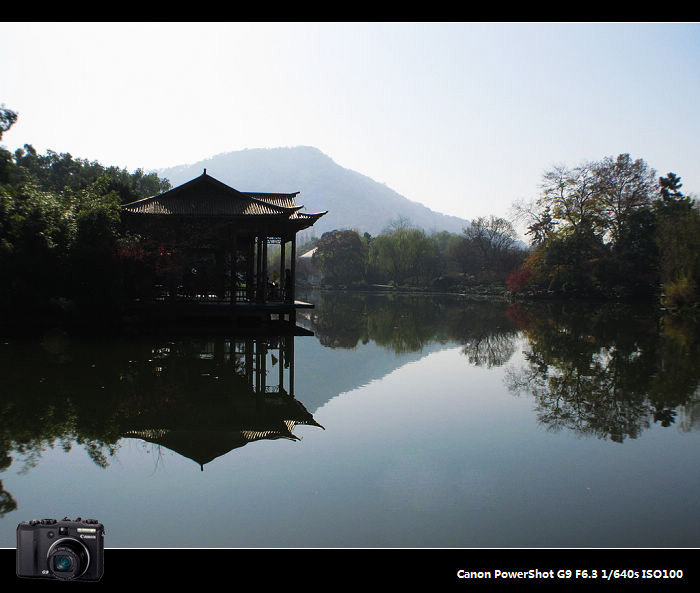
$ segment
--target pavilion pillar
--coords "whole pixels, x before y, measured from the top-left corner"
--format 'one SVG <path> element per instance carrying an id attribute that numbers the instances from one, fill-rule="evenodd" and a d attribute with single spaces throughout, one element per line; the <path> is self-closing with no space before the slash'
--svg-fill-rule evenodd
<path id="1" fill-rule="evenodd" d="M 292 335 L 285 338 L 288 346 L 285 361 L 289 368 L 289 389 L 288 393 L 294 398 L 294 336 Z"/>
<path id="2" fill-rule="evenodd" d="M 266 233 L 262 239 L 262 301 L 263 303 L 267 302 L 268 298 L 268 238 Z"/>
<path id="3" fill-rule="evenodd" d="M 280 236 L 280 258 L 279 281 L 279 288 L 280 298 L 284 298 L 286 287 L 284 275 L 286 255 L 285 250 L 286 245 L 284 236 Z"/>
<path id="4" fill-rule="evenodd" d="M 255 237 L 251 237 L 247 242 L 246 249 L 246 295 L 249 302 L 254 300 L 255 296 L 255 281 L 256 281 L 254 272 L 255 268 Z"/>
<path id="5" fill-rule="evenodd" d="M 292 238 L 291 244 L 290 265 L 290 281 L 291 285 L 289 288 L 290 299 L 293 304 L 295 300 L 296 269 L 296 232 Z"/>
<path id="6" fill-rule="evenodd" d="M 279 392 L 286 392 L 284 385 L 284 336 L 279 338 L 278 346 L 279 360 L 278 359 L 279 373 Z"/>
<path id="7" fill-rule="evenodd" d="M 255 342 L 251 339 L 246 339 L 244 347 L 244 356 L 245 372 L 249 387 L 253 392 L 255 388 L 254 378 L 255 368 L 255 363 L 254 359 L 255 355 Z"/>
<path id="8" fill-rule="evenodd" d="M 259 393 L 264 395 L 267 389 L 267 354 L 268 350 L 267 346 L 267 342 L 260 340 L 258 344 L 260 349 L 260 370 L 259 374 L 260 378 L 260 386 Z"/>
<path id="9" fill-rule="evenodd" d="M 230 254 L 231 259 L 230 270 L 230 304 L 235 306 L 236 302 L 237 280 L 237 236 L 234 232 L 231 239 Z"/>
<path id="10" fill-rule="evenodd" d="M 256 302 L 261 303 L 263 302 L 263 285 L 262 244 L 262 238 L 259 234 L 256 238 L 256 293 L 255 298 Z"/>
<path id="11" fill-rule="evenodd" d="M 225 299 L 225 258 L 226 254 L 224 249 L 217 249 L 215 252 L 215 267 L 216 271 L 215 290 L 219 299 Z"/>
<path id="12" fill-rule="evenodd" d="M 262 374 L 261 351 L 262 345 L 260 339 L 255 341 L 255 393 L 258 394 L 261 392 L 262 379 L 261 374 Z"/>

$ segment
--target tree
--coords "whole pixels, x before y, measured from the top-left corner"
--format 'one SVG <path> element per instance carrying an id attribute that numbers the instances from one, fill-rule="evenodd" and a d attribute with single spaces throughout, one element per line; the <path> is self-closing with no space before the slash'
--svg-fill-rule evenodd
<path id="1" fill-rule="evenodd" d="M 613 244 L 617 242 L 622 235 L 624 226 L 630 214 L 638 209 L 651 206 L 652 200 L 658 191 L 658 185 L 656 179 L 656 172 L 648 167 L 645 161 L 641 159 L 632 160 L 629 154 L 620 154 L 617 158 L 607 157 L 595 165 L 594 171 L 595 175 L 594 192 L 598 207 L 598 215 L 603 227 L 609 234 L 610 239 Z"/>
<path id="2" fill-rule="evenodd" d="M 539 202 L 547 213 L 551 212 L 551 216 L 575 228 L 582 225 L 592 225 L 597 222 L 598 214 L 597 208 L 598 198 L 595 189 L 595 165 L 588 163 L 584 163 L 574 168 L 570 169 L 563 165 L 558 165 L 543 175 L 542 192 Z"/>
<path id="3" fill-rule="evenodd" d="M 0 139 L 2 139 L 3 134 L 8 131 L 17 120 L 18 114 L 15 112 L 5 107 L 5 103 L 0 106 Z"/>
<path id="4" fill-rule="evenodd" d="M 30 144 L 12 154 L 0 148 L 0 279 L 0 310 L 20 317 L 24 311 L 36 316 L 61 314 L 77 310 L 84 318 L 91 313 L 101 315 L 111 305 L 114 311 L 120 306 L 126 268 L 118 258 L 126 240 L 120 224 L 120 200 L 124 195 L 118 188 L 125 188 L 131 200 L 142 197 L 141 193 L 169 185 L 167 181 L 137 171 L 136 175 L 116 168 L 106 168 L 98 163 L 77 159 L 66 153 L 60 154 L 50 150 L 42 156 Z"/>
<path id="5" fill-rule="evenodd" d="M 580 226 L 575 228 L 570 226 L 565 232 L 558 233 L 545 247 L 541 263 L 545 270 L 548 281 L 547 289 L 583 296 L 594 295 L 600 291 L 598 276 L 600 261 L 604 258 L 605 250 L 599 235 L 594 232 L 592 228 Z"/>
<path id="6" fill-rule="evenodd" d="M 529 226 L 526 235 L 532 235 L 532 241 L 534 245 L 542 245 L 547 241 L 554 231 L 556 223 L 551 215 L 549 207 L 546 207 L 539 218 Z"/>
<path id="7" fill-rule="evenodd" d="M 503 218 L 492 216 L 490 218 L 480 217 L 471 221 L 471 225 L 463 230 L 465 236 L 477 245 L 486 259 L 493 255 L 501 254 L 512 248 L 517 239 L 517 235 L 512 223 Z"/>
<path id="8" fill-rule="evenodd" d="M 684 198 L 683 194 L 680 191 L 682 184 L 679 177 L 673 172 L 669 172 L 666 177 L 659 178 L 659 192 L 663 201 L 667 202 Z"/>
<path id="9" fill-rule="evenodd" d="M 355 230 L 334 230 L 323 234 L 318 242 L 314 258 L 326 281 L 333 284 L 348 284 L 364 280 L 367 255 L 367 245 Z"/>
<path id="10" fill-rule="evenodd" d="M 585 233 L 592 232 L 599 234 L 613 246 L 620 238 L 630 213 L 650 206 L 659 186 L 655 177 L 656 173 L 641 159 L 632 160 L 629 154 L 621 154 L 616 157 L 606 157 L 596 162 L 586 162 L 572 168 L 559 164 L 544 173 L 540 195 L 533 206 L 515 205 L 516 215 L 526 222 L 534 244 L 540 245 L 553 234 L 555 225 L 563 233 L 568 228 L 586 227 Z"/>
<path id="11" fill-rule="evenodd" d="M 399 220 L 387 231 L 374 238 L 371 243 L 370 250 L 370 266 L 375 277 L 382 281 L 392 281 L 400 284 L 410 281 L 426 282 L 438 274 L 436 243 L 421 230 L 409 227 L 407 221 Z"/>
<path id="12" fill-rule="evenodd" d="M 455 257 L 458 247 L 462 242 L 462 237 L 455 233 L 447 231 L 442 231 L 432 234 L 429 238 L 434 243 L 437 261 L 436 276 L 448 276 L 459 271 L 458 261 Z"/>
<path id="13" fill-rule="evenodd" d="M 687 213 L 692 210 L 695 204 L 695 200 L 689 196 L 685 196 L 680 190 L 682 186 L 681 179 L 675 173 L 669 172 L 666 177 L 659 177 L 659 194 L 660 198 L 654 201 L 654 207 L 660 214 L 665 215 L 680 214 Z"/>
<path id="14" fill-rule="evenodd" d="M 599 279 L 602 287 L 615 296 L 627 298 L 652 297 L 658 293 L 659 273 L 659 251 L 656 239 L 658 219 L 652 208 L 640 208 L 629 213 L 613 250 L 606 253 L 599 271 Z"/>
<path id="15" fill-rule="evenodd" d="M 514 249 L 517 239 L 517 234 L 512 223 L 505 219 L 493 215 L 488 218 L 482 217 L 472 220 L 470 226 L 464 229 L 463 233 L 466 241 L 475 247 L 481 258 L 481 269 L 499 272 L 509 265 L 508 256 Z"/>
<path id="16" fill-rule="evenodd" d="M 542 207 L 541 201 L 531 201 L 527 202 L 519 201 L 514 203 L 512 207 L 513 219 L 523 224 L 527 227 L 526 235 L 531 235 L 530 241 L 533 246 L 538 246 L 543 244 L 547 241 L 554 231 L 558 223 L 551 215 L 551 204 L 546 204 Z"/>
<path id="17" fill-rule="evenodd" d="M 700 299 L 700 213 L 697 208 L 695 200 L 682 194 L 680 178 L 671 172 L 667 176 L 659 179 L 659 198 L 654 201 L 654 210 L 658 218 L 657 230 L 654 238 L 659 251 L 659 279 L 661 284 L 664 304 L 672 309 L 695 305 Z"/>
<path id="18" fill-rule="evenodd" d="M 657 214 L 652 204 L 660 189 L 664 207 L 678 200 L 679 180 L 674 176 L 657 183 L 655 171 L 641 159 L 633 160 L 628 153 L 607 157 L 595 162 L 588 162 L 571 169 L 563 165 L 556 166 L 544 174 L 539 198 L 528 206 L 515 205 L 516 214 L 529 225 L 527 233 L 536 252 L 527 262 L 528 272 L 513 277 L 511 285 L 523 290 L 527 279 L 543 288 L 575 294 L 615 297 L 648 296 L 657 293 L 659 251 L 654 240 L 657 230 Z"/>
<path id="19" fill-rule="evenodd" d="M 539 197 L 534 201 L 527 203 L 520 202 L 513 205 L 514 217 L 528 227 L 526 234 L 531 236 L 531 243 L 536 246 L 545 244 L 553 235 L 556 228 L 563 230 L 570 227 L 574 229 L 584 227 L 598 231 L 601 226 L 599 206 L 599 200 L 595 191 L 596 176 L 594 163 L 585 162 L 573 168 L 560 164 L 554 166 L 543 174 Z"/>
<path id="20" fill-rule="evenodd" d="M 66 188 L 76 191 L 87 189 L 100 179 L 106 180 L 105 191 L 117 191 L 121 204 L 161 193 L 171 188 L 168 180 L 160 179 L 155 173 L 145 174 L 141 168 L 132 173 L 114 166 L 106 167 L 98 162 L 84 159 L 75 159 L 70 153 L 58 153 L 48 149 L 45 155 L 38 154 L 31 144 L 25 144 L 23 148 L 15 150 L 14 159 L 17 169 L 22 170 L 24 178 L 32 178 L 43 191 L 61 192 Z"/>

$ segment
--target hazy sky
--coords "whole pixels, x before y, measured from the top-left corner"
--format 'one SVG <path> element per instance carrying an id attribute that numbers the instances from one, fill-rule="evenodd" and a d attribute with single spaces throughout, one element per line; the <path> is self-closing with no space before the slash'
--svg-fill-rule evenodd
<path id="1" fill-rule="evenodd" d="M 356 170 L 433 209 L 469 219 L 490 214 L 505 216 L 514 200 L 536 198 L 543 171 L 557 163 L 573 165 L 626 152 L 643 159 L 661 175 L 673 171 L 682 177 L 685 192 L 700 194 L 700 25 L 696 23 L 641 24 L 355 23 L 0 23 L 0 102 L 19 113 L 19 121 L 1 140 L 11 150 L 30 142 L 41 153 L 48 149 L 120 167 L 150 169 L 194 162 L 220 153 L 242 149 L 304 145 L 317 147 L 341 166 Z M 281 187 L 279 191 L 301 191 L 305 189 Z"/>

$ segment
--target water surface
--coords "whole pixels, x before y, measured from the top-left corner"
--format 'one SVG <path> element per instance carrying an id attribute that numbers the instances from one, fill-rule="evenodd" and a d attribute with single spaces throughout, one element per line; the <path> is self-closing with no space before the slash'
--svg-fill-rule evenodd
<path id="1" fill-rule="evenodd" d="M 166 332 L 95 339 L 49 331 L 39 338 L 4 337 L 0 344 L 0 547 L 14 547 L 17 522 L 34 518 L 91 517 L 105 523 L 110 547 L 697 547 L 700 480 L 699 342 L 697 328 L 627 307 L 530 306 L 472 301 L 459 297 L 330 294 L 310 295 L 317 307 L 297 322 L 315 335 L 237 335 L 226 331 Z"/>

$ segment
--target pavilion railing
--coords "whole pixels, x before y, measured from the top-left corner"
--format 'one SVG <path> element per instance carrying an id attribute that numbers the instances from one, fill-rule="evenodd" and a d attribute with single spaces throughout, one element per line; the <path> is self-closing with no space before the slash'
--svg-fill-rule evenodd
<path id="1" fill-rule="evenodd" d="M 266 302 L 272 303 L 285 301 L 285 293 L 275 285 L 268 285 L 265 290 L 264 298 L 259 298 L 259 290 L 257 286 L 249 288 L 245 286 L 236 288 L 232 297 L 231 290 L 217 291 L 213 288 L 206 290 L 185 290 L 183 286 L 178 286 L 175 292 L 171 291 L 167 286 L 157 285 L 151 299 L 157 302 L 164 302 L 220 304 Z"/>

